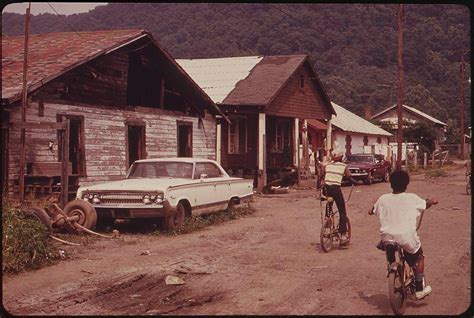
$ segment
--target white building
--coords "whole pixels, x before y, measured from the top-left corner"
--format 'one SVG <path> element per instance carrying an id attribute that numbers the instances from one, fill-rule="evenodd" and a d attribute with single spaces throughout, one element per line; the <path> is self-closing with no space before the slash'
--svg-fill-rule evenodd
<path id="1" fill-rule="evenodd" d="M 390 158 L 389 139 L 392 135 L 392 134 L 371 123 L 365 119 L 345 109 L 339 105 L 332 103 L 337 115 L 331 119 L 331 135 L 330 145 L 332 149 L 341 149 L 346 155 L 351 154 L 368 153 L 383 154 L 386 158 Z"/>

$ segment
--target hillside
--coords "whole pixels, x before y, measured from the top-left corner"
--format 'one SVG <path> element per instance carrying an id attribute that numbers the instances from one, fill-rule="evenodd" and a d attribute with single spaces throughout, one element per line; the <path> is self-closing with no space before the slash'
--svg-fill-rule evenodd
<path id="1" fill-rule="evenodd" d="M 360 115 L 365 105 L 372 105 L 374 112 L 397 102 L 397 5 L 371 4 L 258 4 L 156 3 L 111 3 L 86 13 L 67 16 L 43 14 L 31 18 L 31 33 L 41 33 L 59 31 L 140 28 L 147 28 L 163 47 L 167 49 L 175 58 L 195 58 L 252 55 L 270 55 L 300 53 L 307 53 L 333 101 Z M 460 5 L 414 5 L 405 5 L 404 62 L 405 103 L 418 108 L 444 121 L 454 118 L 455 126 L 459 118 L 459 75 L 460 51 L 470 48 L 470 18 L 468 8 Z M 4 35 L 22 35 L 25 16 L 11 13 L 2 13 L 2 31 Z M 466 81 L 466 121 L 470 123 L 470 105 L 469 85 Z M 471 67 L 467 63 L 466 68 L 469 76 Z M 471 62 L 468 54 L 466 61 Z"/>

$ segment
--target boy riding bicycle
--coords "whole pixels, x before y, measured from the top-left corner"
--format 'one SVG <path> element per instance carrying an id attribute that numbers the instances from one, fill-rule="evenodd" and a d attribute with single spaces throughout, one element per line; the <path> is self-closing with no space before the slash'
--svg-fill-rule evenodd
<path id="1" fill-rule="evenodd" d="M 421 242 L 416 232 L 417 222 L 417 217 L 425 210 L 438 203 L 437 199 L 428 199 L 424 200 L 415 194 L 405 192 L 410 181 L 408 172 L 396 170 L 390 176 L 390 182 L 393 192 L 380 197 L 369 211 L 369 215 L 378 214 L 380 218 L 380 232 L 382 241 L 394 240 L 404 249 L 408 264 L 414 269 L 415 275 L 416 291 L 415 295 L 416 299 L 421 299 L 430 294 L 432 290 L 430 286 L 423 286 L 424 278 L 424 257 Z"/>
<path id="2" fill-rule="evenodd" d="M 322 168 L 322 175 L 324 178 L 323 193 L 328 196 L 333 197 L 339 212 L 339 231 L 341 234 L 341 245 L 344 246 L 349 244 L 348 238 L 346 232 L 347 232 L 346 221 L 346 213 L 344 197 L 341 189 L 342 177 L 345 176 L 354 184 L 358 182 L 350 176 L 351 174 L 346 164 L 342 163 L 343 153 L 342 151 L 334 151 L 332 154 L 332 161 Z"/>

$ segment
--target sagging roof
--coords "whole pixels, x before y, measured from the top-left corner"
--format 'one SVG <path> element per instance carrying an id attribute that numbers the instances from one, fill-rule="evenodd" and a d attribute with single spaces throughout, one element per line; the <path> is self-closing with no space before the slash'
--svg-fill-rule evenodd
<path id="1" fill-rule="evenodd" d="M 443 126 L 447 126 L 447 124 L 423 112 L 413 107 L 408 106 L 403 104 L 402 107 L 407 111 L 422 117 L 436 124 L 442 125 Z M 397 103 L 392 106 L 387 108 L 376 114 L 371 117 L 371 119 L 375 119 L 381 115 L 397 107 Z"/>
<path id="2" fill-rule="evenodd" d="M 318 120 L 314 119 L 307 119 L 307 124 L 314 129 L 319 130 L 327 130 L 328 126 L 328 125 Z"/>
<path id="3" fill-rule="evenodd" d="M 332 102 L 332 105 L 336 111 L 337 115 L 331 119 L 331 124 L 344 131 L 359 133 L 364 134 L 376 135 L 387 136 L 392 136 L 392 134 L 384 130 L 361 117 L 355 114 Z"/>
<path id="4" fill-rule="evenodd" d="M 317 84 L 320 86 L 323 97 L 326 101 L 331 113 L 335 113 L 331 106 L 330 101 L 315 71 L 309 62 L 307 55 L 283 55 L 279 56 L 257 56 L 199 59 L 176 59 L 177 63 L 181 65 L 185 70 L 208 94 L 216 104 L 234 105 L 265 106 L 269 104 L 283 87 L 300 65 L 307 61 L 310 66 Z"/>
<path id="5" fill-rule="evenodd" d="M 157 43 L 148 31 L 140 29 L 127 30 L 86 31 L 76 32 L 61 32 L 33 35 L 29 36 L 27 85 L 28 94 L 70 70 L 100 56 L 105 55 L 147 36 L 152 42 L 165 56 L 168 61 L 174 65 L 180 74 L 197 92 L 200 97 L 209 104 L 212 111 L 225 117 L 205 92 L 187 74 L 175 61 L 168 52 Z M 21 99 L 23 80 L 24 36 L 6 36 L 2 35 L 2 100 L 6 100 L 10 103 Z"/>

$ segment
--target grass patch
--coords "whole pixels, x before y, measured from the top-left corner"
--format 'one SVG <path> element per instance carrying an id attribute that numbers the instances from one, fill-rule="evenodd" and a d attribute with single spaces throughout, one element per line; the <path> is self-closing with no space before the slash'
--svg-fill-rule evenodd
<path id="1" fill-rule="evenodd" d="M 48 241 L 48 232 L 45 226 L 36 219 L 29 217 L 25 214 L 22 206 L 3 200 L 2 207 L 2 269 L 4 273 L 15 273 L 21 271 L 40 267 L 59 258 L 57 251 L 53 251 Z"/>
<path id="2" fill-rule="evenodd" d="M 428 171 L 425 173 L 425 176 L 428 178 L 433 178 L 446 177 L 448 175 L 446 171 L 442 169 L 436 169 L 438 170 L 434 170 Z"/>
<path id="3" fill-rule="evenodd" d="M 188 219 L 184 222 L 183 226 L 176 230 L 172 232 L 164 232 L 164 234 L 169 235 L 177 235 L 189 233 L 200 230 L 207 227 L 211 225 L 219 224 L 231 220 L 236 219 L 250 215 L 252 215 L 256 210 L 251 207 L 244 207 L 236 207 L 233 212 L 229 213 L 226 211 L 204 215 L 194 216 Z M 162 233 L 157 231 L 153 234 L 160 234 Z"/>

